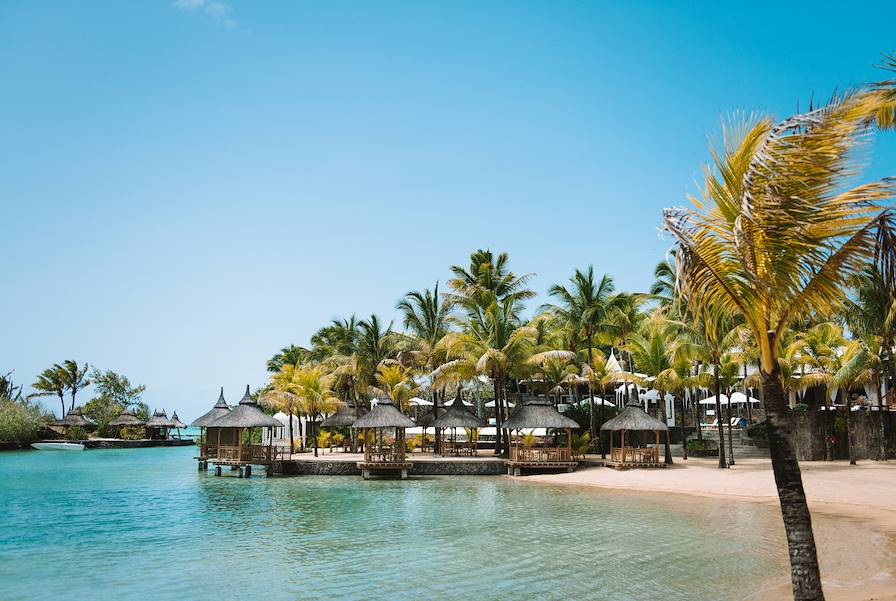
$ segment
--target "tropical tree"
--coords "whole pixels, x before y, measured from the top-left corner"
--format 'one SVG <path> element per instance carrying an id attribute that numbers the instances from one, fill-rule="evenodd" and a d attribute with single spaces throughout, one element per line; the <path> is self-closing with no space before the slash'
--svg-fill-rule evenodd
<path id="1" fill-rule="evenodd" d="M 54 369 L 58 371 L 66 389 L 71 394 L 71 404 L 70 409 L 75 408 L 76 396 L 78 391 L 91 385 L 91 381 L 88 375 L 90 367 L 87 363 L 80 367 L 76 361 L 68 359 L 61 364 L 55 364 Z"/>
<path id="2" fill-rule="evenodd" d="M 371 315 L 369 319 L 359 321 L 358 326 L 359 333 L 357 345 L 357 354 L 359 385 L 364 386 L 369 386 L 374 384 L 376 380 L 376 369 L 384 359 L 393 359 L 397 356 L 398 348 L 397 339 L 390 323 L 384 328 L 376 315 Z"/>
<path id="3" fill-rule="evenodd" d="M 585 272 L 577 269 L 571 278 L 569 286 L 555 284 L 548 290 L 549 295 L 557 299 L 557 304 L 547 305 L 546 309 L 555 314 L 571 330 L 573 343 L 571 350 L 576 351 L 579 347 L 578 341 L 584 346 L 587 357 L 587 365 L 593 365 L 594 359 L 595 336 L 600 334 L 603 340 L 612 328 L 609 319 L 610 314 L 624 311 L 628 299 L 623 295 L 616 295 L 613 279 L 610 275 L 602 275 L 600 280 L 596 281 L 593 266 L 589 265 Z M 589 378 L 589 407 L 590 417 L 589 440 L 599 441 L 599 430 L 597 430 L 594 402 L 594 390 Z"/>
<path id="4" fill-rule="evenodd" d="M 299 363 L 304 363 L 311 353 L 307 348 L 294 345 L 284 347 L 267 361 L 267 371 L 274 373 L 280 371 L 284 365 L 295 365 Z"/>
<path id="5" fill-rule="evenodd" d="M 315 441 L 314 454 L 318 456 L 317 437 L 317 421 L 325 414 L 334 412 L 338 408 L 339 400 L 332 392 L 332 376 L 319 366 L 310 366 L 294 370 L 291 378 L 292 384 L 292 392 L 299 400 L 299 411 L 303 414 L 311 417 L 314 432 L 310 433 L 311 437 Z"/>
<path id="6" fill-rule="evenodd" d="M 297 376 L 302 370 L 301 363 L 287 364 L 281 366 L 279 371 L 271 375 L 269 385 L 259 398 L 261 402 L 275 411 L 284 412 L 288 417 L 289 423 L 290 453 L 295 449 L 294 439 L 293 416 L 300 415 L 304 406 L 303 401 L 296 393 L 298 386 Z"/>
<path id="7" fill-rule="evenodd" d="M 13 371 L 10 371 L 0 376 L 0 397 L 3 397 L 13 401 L 17 401 L 21 399 L 22 395 L 22 385 L 15 385 L 12 376 Z"/>
<path id="8" fill-rule="evenodd" d="M 820 600 L 824 598 L 810 516 L 790 430 L 789 409 L 781 383 L 778 360 L 783 332 L 794 322 L 812 315 L 828 315 L 843 305 L 843 289 L 850 277 L 868 266 L 881 224 L 889 215 L 879 207 L 892 195 L 893 184 L 888 180 L 849 187 L 855 174 L 855 151 L 872 125 L 893 126 L 896 121 L 896 81 L 835 96 L 827 106 L 776 123 L 765 117 L 725 129 L 721 149 L 712 151 L 713 167 L 707 169 L 703 193 L 693 209 L 666 209 L 663 223 L 677 241 L 677 270 L 691 312 L 698 314 L 736 313 L 741 316 L 757 341 L 770 451 L 788 542 L 794 598 L 800 600 Z"/>
<path id="9" fill-rule="evenodd" d="M 102 371 L 94 368 L 90 376 L 94 389 L 94 397 L 85 404 L 82 409 L 82 414 L 96 423 L 98 433 L 105 436 L 108 432 L 108 423 L 117 417 L 123 411 L 139 402 L 145 389 L 145 385 L 133 385 L 127 377 L 110 370 Z"/>
<path id="10" fill-rule="evenodd" d="M 376 388 L 378 393 L 387 395 L 402 411 L 407 411 L 410 399 L 417 395 L 420 387 L 415 383 L 409 370 L 396 361 L 383 361 L 377 368 L 376 381 Z"/>
<path id="11" fill-rule="evenodd" d="M 48 396 L 57 396 L 61 404 L 62 413 L 60 419 L 64 418 L 66 414 L 65 401 L 66 381 L 61 372 L 54 367 L 46 369 L 37 376 L 36 381 L 30 386 L 38 392 L 30 394 L 28 398 Z"/>

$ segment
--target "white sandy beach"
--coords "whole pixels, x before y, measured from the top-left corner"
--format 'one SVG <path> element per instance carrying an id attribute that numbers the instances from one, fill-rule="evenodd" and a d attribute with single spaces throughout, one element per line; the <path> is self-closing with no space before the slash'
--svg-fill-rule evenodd
<path id="1" fill-rule="evenodd" d="M 801 464 L 804 484 L 813 516 L 826 596 L 829 601 L 896 601 L 896 462 L 863 461 L 854 467 L 843 461 L 832 462 L 807 462 Z M 524 481 L 658 493 L 682 494 L 778 505 L 777 496 L 770 461 L 766 459 L 740 459 L 731 470 L 718 470 L 716 459 L 694 458 L 687 461 L 676 458 L 673 466 L 663 469 L 620 471 L 598 467 L 581 469 L 573 473 L 547 474 L 525 476 Z M 788 574 L 783 574 L 780 584 L 751 598 L 783 601 L 792 598 Z"/>

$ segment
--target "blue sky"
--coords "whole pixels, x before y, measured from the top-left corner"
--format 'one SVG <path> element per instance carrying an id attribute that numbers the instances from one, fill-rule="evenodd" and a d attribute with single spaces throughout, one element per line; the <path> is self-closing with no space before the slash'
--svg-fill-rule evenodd
<path id="1" fill-rule="evenodd" d="M 884 2 L 855 11 L 825 11 L 816 3 L 752 3 L 728 9 L 727 3 L 277 2 L 162 0 L 155 2 L 5 2 L 0 5 L 0 190 L 4 292 L 0 300 L 4 341 L 0 348 L 0 369 L 26 384 L 51 363 L 74 357 L 148 385 L 145 400 L 190 420 L 213 404 L 220 385 L 233 403 L 246 383 L 262 385 L 266 357 L 288 343 L 306 344 L 311 333 L 333 317 L 376 314 L 391 319 L 396 301 L 409 289 L 430 287 L 479 246 L 510 253 L 514 270 L 537 273 L 532 285 L 540 292 L 590 263 L 614 276 L 620 289 L 645 289 L 671 241 L 657 235 L 662 207 L 685 203 L 723 116 L 737 109 L 787 115 L 838 88 L 878 78 L 881 53 L 896 51 L 896 3 Z M 896 144 L 892 135 L 877 142 L 870 176 L 896 173 Z"/>

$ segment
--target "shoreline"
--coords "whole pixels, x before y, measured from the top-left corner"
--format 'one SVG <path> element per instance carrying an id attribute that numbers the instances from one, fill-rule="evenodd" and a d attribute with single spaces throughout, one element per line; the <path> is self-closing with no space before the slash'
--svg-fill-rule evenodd
<path id="1" fill-rule="evenodd" d="M 814 529 L 827 601 L 896 601 L 896 462 L 864 462 L 852 467 L 844 461 L 802 463 L 801 467 Z M 757 504 L 773 508 L 780 519 L 778 498 L 769 459 L 742 459 L 730 470 L 717 470 L 717 459 L 691 458 L 685 462 L 678 458 L 672 467 L 660 470 L 629 470 L 624 472 L 598 467 L 580 469 L 573 473 L 535 474 L 517 479 L 522 482 L 650 494 L 671 494 Z M 785 572 L 779 577 L 770 578 L 767 587 L 746 597 L 745 601 L 785 601 L 792 598 L 789 574 Z M 861 496 L 862 502 L 856 502 L 850 491 Z M 786 546 L 783 552 L 786 567 Z"/>

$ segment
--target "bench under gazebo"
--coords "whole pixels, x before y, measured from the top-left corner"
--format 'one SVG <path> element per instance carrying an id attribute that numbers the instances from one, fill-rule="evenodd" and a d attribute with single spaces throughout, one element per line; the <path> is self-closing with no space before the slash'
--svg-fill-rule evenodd
<path id="1" fill-rule="evenodd" d="M 216 456 L 207 458 L 215 467 L 215 476 L 221 476 L 222 466 L 229 466 L 238 470 L 239 477 L 251 477 L 251 465 L 266 466 L 268 475 L 273 473 L 275 464 L 290 459 L 291 450 L 273 446 L 273 429 L 282 427 L 282 423 L 262 411 L 251 396 L 247 385 L 245 394 L 236 407 L 220 417 L 206 424 L 207 430 L 216 429 Z M 257 428 L 268 429 L 267 444 L 252 444 L 252 432 Z M 244 442 L 244 432 L 248 440 Z"/>
<path id="2" fill-rule="evenodd" d="M 352 424 L 353 428 L 362 430 L 362 435 L 365 442 L 364 459 L 356 464 L 365 480 L 375 473 L 395 475 L 404 480 L 413 464 L 406 459 L 406 428 L 414 427 L 415 423 L 397 409 L 389 398 L 378 399 L 376 404 L 367 414 L 360 417 Z M 390 440 L 386 435 L 391 431 L 393 436 Z M 372 430 L 372 438 L 368 433 Z"/>
<path id="3" fill-rule="evenodd" d="M 125 409 L 121 414 L 109 423 L 109 426 L 115 427 L 118 438 L 123 438 L 122 434 L 122 430 L 126 428 L 143 428 L 146 422 L 141 420 L 129 409 Z"/>
<path id="4" fill-rule="evenodd" d="M 577 467 L 578 463 L 572 456 L 572 430 L 580 427 L 578 423 L 558 412 L 554 407 L 550 399 L 542 397 L 528 399 L 500 426 L 511 432 L 511 442 L 510 457 L 507 461 L 508 475 L 520 476 L 524 469 L 530 470 L 561 469 L 571 472 Z M 540 445 L 525 446 L 521 434 L 523 430 L 541 429 L 566 431 L 565 442 L 555 446 L 546 446 L 547 435 Z"/>
<path id="5" fill-rule="evenodd" d="M 438 447 L 442 456 L 477 456 L 477 446 L 473 435 L 469 436 L 467 441 L 457 442 L 457 428 L 470 429 L 471 434 L 476 430 L 486 426 L 486 421 L 472 413 L 463 402 L 460 387 L 457 394 L 447 411 L 434 420 L 431 425 L 436 429 L 436 436 L 440 441 Z M 451 430 L 451 437 L 442 436 L 445 430 Z"/>
<path id="6" fill-rule="evenodd" d="M 621 469 L 635 467 L 665 467 L 665 463 L 661 460 L 660 443 L 660 433 L 669 431 L 667 425 L 646 413 L 635 401 L 631 401 L 619 414 L 602 425 L 601 430 L 607 432 L 609 436 L 610 451 L 606 466 Z M 647 446 L 652 442 L 654 446 Z"/>
<path id="7" fill-rule="evenodd" d="M 192 422 L 189 427 L 196 427 L 200 428 L 199 453 L 197 457 L 199 470 L 207 469 L 208 465 L 208 459 L 217 457 L 217 443 L 218 433 L 217 428 L 207 426 L 211 423 L 230 412 L 230 408 L 224 399 L 222 386 L 217 402 L 209 411 Z"/>
<path id="8" fill-rule="evenodd" d="M 325 419 L 320 423 L 320 427 L 329 429 L 342 428 L 349 428 L 350 432 L 349 443 L 348 447 L 354 452 L 357 443 L 355 432 L 353 425 L 359 416 L 366 415 L 367 409 L 360 403 L 357 408 L 350 403 L 346 402 L 340 402 L 340 405 L 336 412 Z"/>
<path id="9" fill-rule="evenodd" d="M 55 428 L 59 428 L 61 434 L 65 436 L 70 428 L 80 428 L 86 430 L 93 428 L 95 424 L 83 417 L 80 407 L 72 407 L 66 414 L 63 419 L 54 421 L 49 424 Z"/>

